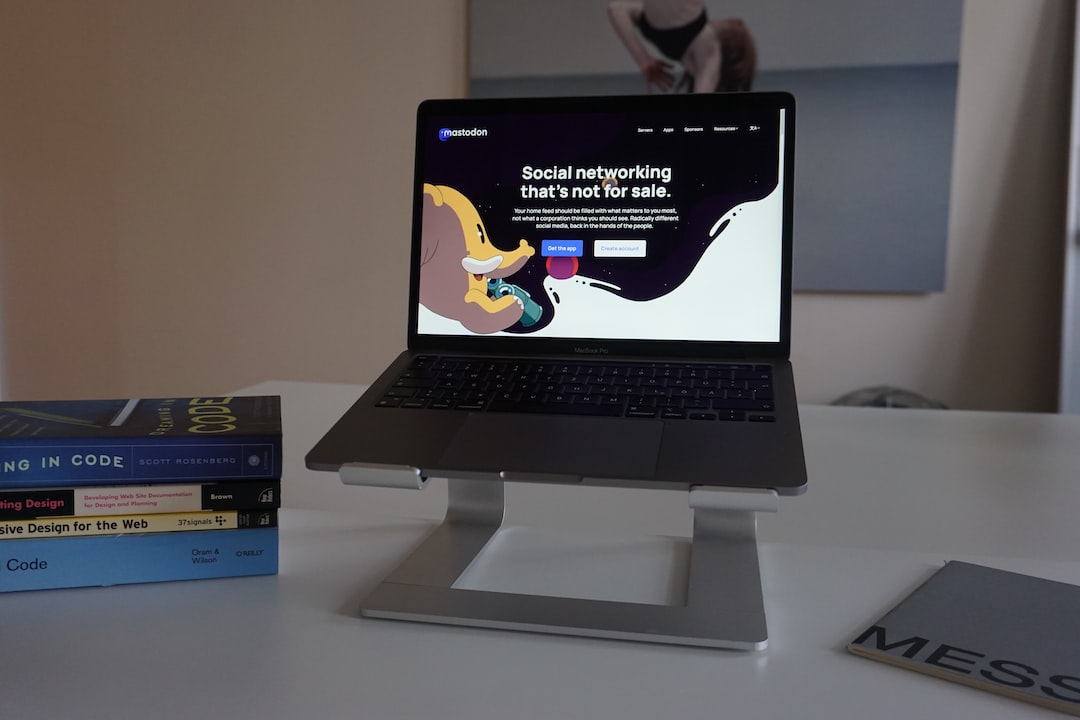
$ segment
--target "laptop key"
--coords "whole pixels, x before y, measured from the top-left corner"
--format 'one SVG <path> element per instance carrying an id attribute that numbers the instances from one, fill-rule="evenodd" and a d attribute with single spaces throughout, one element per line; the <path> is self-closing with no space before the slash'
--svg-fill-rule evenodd
<path id="1" fill-rule="evenodd" d="M 712 404 L 714 409 L 719 410 L 763 411 L 772 411 L 775 409 L 771 400 L 762 400 L 737 398 L 729 399 L 713 399 Z"/>
<path id="2" fill-rule="evenodd" d="M 491 412 L 518 412 L 530 414 L 559 414 L 583 416 L 594 416 L 617 417 L 622 415 L 622 408 L 618 406 L 595 404 L 549 403 L 493 403 L 487 410 Z"/>
<path id="3" fill-rule="evenodd" d="M 601 417 L 617 417 L 622 414 L 622 410 L 621 406 L 589 403 L 575 403 L 560 411 L 566 414 Z"/>

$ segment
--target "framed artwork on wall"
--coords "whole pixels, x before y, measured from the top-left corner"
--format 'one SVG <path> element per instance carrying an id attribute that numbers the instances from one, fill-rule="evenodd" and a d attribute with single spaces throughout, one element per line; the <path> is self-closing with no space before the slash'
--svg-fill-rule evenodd
<path id="1" fill-rule="evenodd" d="M 630 93 L 777 90 L 792 92 L 797 102 L 795 229 L 795 290 L 828 292 L 929 293 L 944 290 L 949 198 L 963 0 L 915 0 L 905 3 L 875 0 L 574 0 L 470 0 L 470 94 L 479 97 L 626 94 Z"/>

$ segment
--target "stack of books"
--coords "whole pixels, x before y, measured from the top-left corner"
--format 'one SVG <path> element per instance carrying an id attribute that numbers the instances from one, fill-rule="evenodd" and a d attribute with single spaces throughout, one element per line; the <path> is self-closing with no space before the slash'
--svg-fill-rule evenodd
<path id="1" fill-rule="evenodd" d="M 268 574 L 278 572 L 277 512 L 281 502 L 281 401 L 276 395 L 123 400 L 0 402 L 0 592 Z"/>

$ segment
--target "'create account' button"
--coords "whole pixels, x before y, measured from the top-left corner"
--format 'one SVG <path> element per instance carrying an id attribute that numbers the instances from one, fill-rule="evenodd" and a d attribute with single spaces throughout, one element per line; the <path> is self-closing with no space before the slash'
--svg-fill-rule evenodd
<path id="1" fill-rule="evenodd" d="M 647 241 L 643 239 L 627 239 L 623 240 L 594 240 L 594 256 L 598 258 L 603 257 L 646 257 Z"/>
<path id="2" fill-rule="evenodd" d="M 545 257 L 579 257 L 583 256 L 584 240 L 563 240 L 545 239 L 541 241 L 541 255 Z"/>

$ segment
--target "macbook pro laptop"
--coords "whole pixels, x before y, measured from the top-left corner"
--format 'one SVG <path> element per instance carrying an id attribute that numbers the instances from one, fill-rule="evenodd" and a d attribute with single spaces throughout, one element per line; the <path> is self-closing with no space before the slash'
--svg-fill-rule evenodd
<path id="1" fill-rule="evenodd" d="M 344 465 L 438 477 L 662 488 L 707 485 L 801 493 L 807 481 L 789 352 L 795 100 L 784 92 L 582 98 L 432 100 L 418 107 L 411 245 L 403 241 L 401 252 L 410 252 L 408 346 L 311 450 L 305 460 L 311 469 L 337 471 Z"/>

